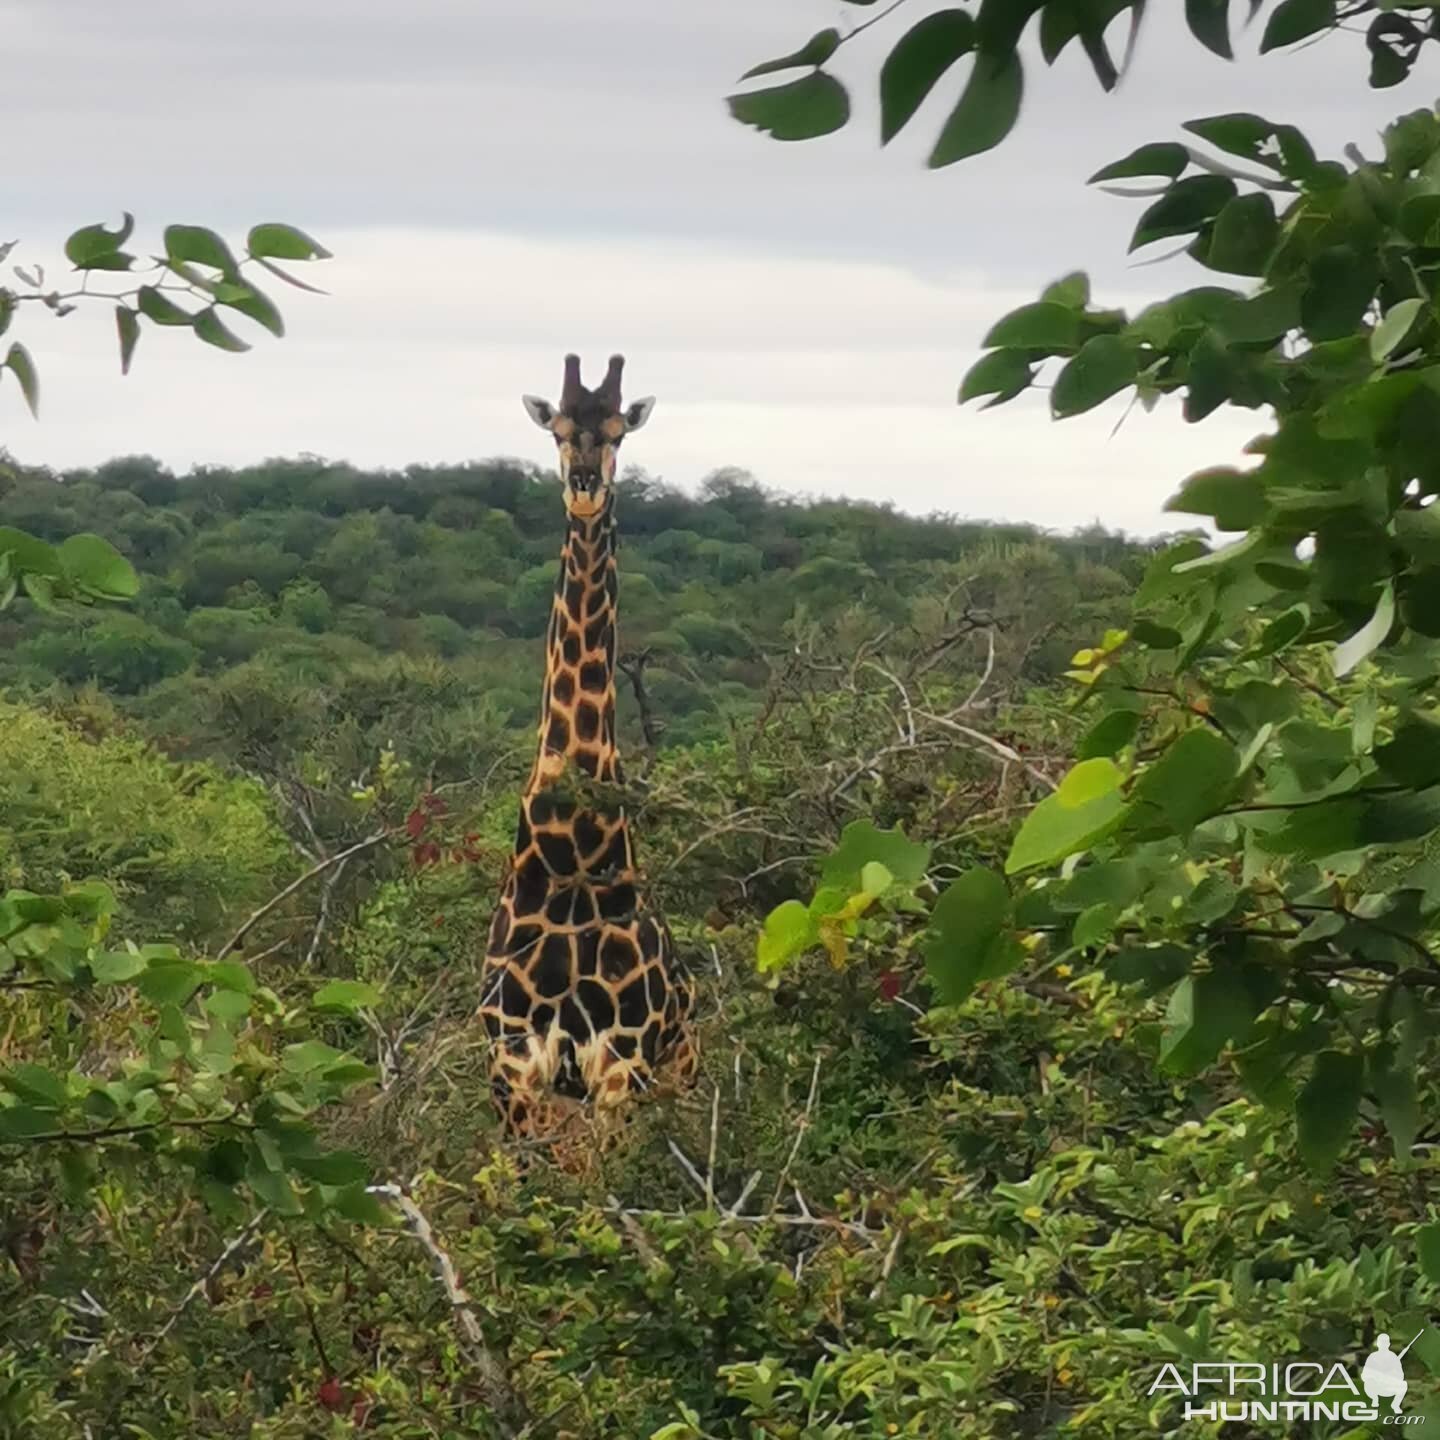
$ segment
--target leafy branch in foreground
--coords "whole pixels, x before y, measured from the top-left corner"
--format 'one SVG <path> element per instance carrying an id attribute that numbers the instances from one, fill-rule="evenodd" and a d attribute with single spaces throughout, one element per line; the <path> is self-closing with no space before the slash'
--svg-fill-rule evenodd
<path id="1" fill-rule="evenodd" d="M 72 313 L 81 303 L 98 300 L 113 302 L 122 373 L 127 373 L 141 332 L 141 318 L 157 326 L 186 328 L 207 344 L 232 352 L 248 351 L 250 344 L 228 326 L 221 310 L 245 317 L 279 338 L 284 332 L 284 321 L 274 301 L 254 281 L 258 271 L 303 290 L 316 291 L 277 263 L 328 259 L 331 253 L 296 227 L 277 223 L 260 224 L 249 230 L 242 259 L 214 231 L 198 226 L 172 224 L 163 231 L 163 254 L 152 256 L 147 266 L 123 248 L 133 234 L 134 218 L 127 212 L 115 231 L 97 223 L 73 232 L 64 243 L 65 255 L 81 280 L 69 290 L 47 285 L 44 267 L 11 267 L 23 289 L 0 286 L 0 337 L 6 333 L 23 307 L 38 305 L 60 318 Z M 39 413 L 39 378 L 34 361 L 26 345 L 14 340 L 0 363 L 0 375 L 7 369 L 16 377 L 31 413 Z M 154 277 L 129 289 L 92 288 L 92 277 L 120 273 Z M 0 261 L 6 260 L 18 242 L 0 244 Z"/>
<path id="2" fill-rule="evenodd" d="M 1026 81 L 1021 39 L 1033 29 L 1044 61 L 1051 66 L 1072 45 L 1079 44 L 1103 90 L 1113 91 L 1129 63 L 1148 10 L 1148 0 L 980 0 L 973 4 L 929 10 L 898 36 L 882 65 L 878 76 L 882 143 L 889 143 L 912 119 L 932 92 L 961 61 L 971 61 L 968 77 L 937 137 L 927 163 L 937 169 L 994 147 L 1010 133 L 1019 116 Z M 1381 89 L 1407 79 L 1426 42 L 1440 39 L 1440 9 L 1423 0 L 1245 0 L 1246 23 L 1268 11 L 1259 44 L 1261 53 L 1298 45 L 1365 21 L 1370 85 Z M 851 117 L 849 92 L 824 66 L 843 48 L 902 9 L 912 18 L 921 7 L 908 0 L 893 0 L 844 34 L 837 28 L 822 29 L 791 54 L 753 66 L 741 80 L 790 71 L 807 71 L 800 78 L 730 96 L 731 116 L 780 140 L 807 140 L 841 129 Z M 1233 59 L 1231 0 L 1186 0 L 1185 19 L 1193 38 L 1216 56 Z M 856 7 L 876 7 L 878 0 L 847 0 Z"/>
<path id="3" fill-rule="evenodd" d="M 1073 656 L 1074 707 L 1092 720 L 1058 789 L 1035 804 L 1013 837 L 1003 869 L 969 868 L 910 920 L 883 900 L 917 893 L 880 875 L 901 839 L 876 835 L 845 849 L 848 886 L 837 908 L 825 897 L 839 864 L 832 856 L 810 909 L 792 901 L 771 915 L 758 957 L 766 969 L 824 937 L 817 909 L 923 958 L 939 1000 L 962 1001 L 977 985 L 1027 968 L 1028 979 L 1069 979 L 1083 997 L 1110 983 L 1166 1004 L 1153 1049 L 1162 1073 L 1197 1076 L 1228 1052 L 1240 1084 L 1263 1104 L 1293 1113 L 1301 1156 L 1318 1172 L 1334 1166 L 1362 1118 L 1383 1123 L 1404 1166 L 1421 1137 L 1440 995 L 1440 714 L 1434 707 L 1440 664 L 1440 453 L 1440 117 L 1421 110 L 1387 129 L 1382 159 L 1322 163 L 1299 131 L 1245 114 L 1194 121 L 1186 128 L 1260 173 L 1190 173 L 1194 156 L 1183 145 L 1147 145 L 1095 178 L 1161 177 L 1131 248 L 1178 236 L 1207 268 L 1259 280 L 1250 290 L 1206 285 L 1151 306 L 1136 317 L 1091 306 L 1087 278 L 1072 274 L 996 324 L 960 395 L 1011 401 L 1057 360 L 1049 404 L 1057 418 L 1080 413 L 1127 389 L 1145 404 L 1178 393 L 1192 421 L 1227 403 L 1273 411 L 1274 428 L 1250 444 L 1254 467 L 1209 469 L 1187 479 L 1168 507 L 1243 535 L 1219 550 L 1189 538 L 1157 555 L 1138 594 L 1134 623 Z"/>
<path id="4" fill-rule="evenodd" d="M 30 1014 L 15 1013 L 15 1023 L 31 1023 L 65 1009 L 91 1016 L 91 1024 L 71 1033 L 68 1068 L 21 1062 L 0 1071 L 0 1150 L 53 1150 L 60 1177 L 71 1191 L 81 1192 L 93 1181 L 114 1146 L 140 1147 L 154 1163 L 189 1170 L 208 1203 L 221 1214 L 239 1213 L 234 1188 L 243 1183 L 260 1203 L 280 1215 L 336 1213 L 366 1220 L 378 1212 L 365 1191 L 370 1169 L 360 1155 L 323 1148 L 309 1120 L 374 1075 L 370 1067 L 316 1039 L 299 1040 L 273 1051 L 268 1037 L 308 1030 L 304 1013 L 285 1003 L 241 962 L 189 959 L 173 945 L 114 945 L 108 934 L 115 898 L 106 886 L 87 882 L 52 895 L 13 890 L 0 899 L 0 992 L 24 990 Z M 126 991 L 134 992 L 124 1061 L 107 1066 L 104 1012 L 112 1012 Z M 352 1014 L 360 1004 L 352 988 L 330 986 L 311 1002 L 319 1009 Z"/>

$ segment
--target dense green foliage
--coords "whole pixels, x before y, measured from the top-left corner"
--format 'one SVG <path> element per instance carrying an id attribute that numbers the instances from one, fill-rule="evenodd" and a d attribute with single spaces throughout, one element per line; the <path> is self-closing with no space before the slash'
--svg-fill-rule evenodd
<path id="1" fill-rule="evenodd" d="M 98 684 L 178 753 L 241 755 L 257 764 L 325 740 L 353 776 L 390 734 L 408 734 L 411 757 L 444 779 L 461 776 L 501 729 L 531 727 L 537 709 L 536 648 L 548 620 L 558 551 L 556 481 L 540 472 L 498 463 L 371 474 L 310 459 L 173 477 L 153 461 L 137 458 L 60 476 L 13 467 L 0 481 L 6 518 L 46 542 L 99 530 L 131 560 L 147 583 L 135 604 L 72 620 L 34 610 L 0 622 L 0 682 L 32 693 L 55 681 Z M 1056 677 L 1088 634 L 1120 617 L 1149 550 L 1100 531 L 1053 541 L 1026 527 L 915 519 L 880 507 L 832 502 L 797 504 L 769 497 L 743 475 L 721 471 L 692 499 L 632 473 L 620 486 L 625 548 L 621 643 L 629 658 L 647 654 L 643 677 L 670 744 L 725 735 L 732 714 L 756 707 L 769 681 L 769 660 L 817 617 L 839 618 L 857 638 L 895 626 L 932 641 L 945 634 L 947 593 L 999 619 L 1002 669 L 1035 684 Z M 622 705 L 634 705 L 634 689 L 622 681 Z"/>
<path id="2" fill-rule="evenodd" d="M 1383 159 L 1320 162 L 1297 131 L 1246 115 L 1193 122 L 1190 131 L 1258 172 L 1155 143 L 1101 173 L 1162 179 L 1134 243 L 1183 235 L 1195 260 L 1255 285 L 1192 290 L 1134 316 L 1096 307 L 1078 274 L 998 323 L 961 396 L 1012 400 L 1055 363 L 1050 408 L 1061 419 L 1130 389 L 1146 405 L 1179 394 L 1192 421 L 1227 403 L 1271 412 L 1254 467 L 1192 476 L 1171 506 L 1242 538 L 1136 548 L 1099 533 L 1062 540 L 842 504 L 786 505 L 723 473 L 693 500 L 631 475 L 622 487 L 627 798 L 651 887 L 702 982 L 703 1079 L 691 1095 L 639 1106 L 619 1144 L 576 1173 L 497 1140 L 475 1012 L 484 931 L 510 846 L 560 522 L 553 480 L 503 464 L 369 476 L 313 460 L 175 477 L 140 459 L 60 477 L 10 466 L 0 496 L 0 789 L 0 1433 L 24 1436 L 530 1436 L 721 1440 L 1216 1434 L 1150 1385 L 1163 1362 L 1360 1362 L 1380 1329 L 1409 1340 L 1407 1421 L 1439 1419 L 1440 1204 L 1436 1200 L 1440 768 L 1432 502 L 1440 489 L 1440 119 L 1421 112 L 1387 133 Z M 1288 42 L 1337 19 L 1335 8 L 1284 0 L 1268 18 Z M 1008 13 L 1115 17 L 1144 6 L 1050 3 Z M 1218 50 L 1224 2 L 1186 6 L 1196 36 Z M 1434 6 L 1355 4 L 1389 25 Z M 1318 1437 L 1368 1434 L 1340 1420 L 1303 1426 Z"/>
<path id="3" fill-rule="evenodd" d="M 961 62 L 969 62 L 965 82 L 937 136 L 927 164 L 932 168 L 948 166 L 997 146 L 1010 134 L 1021 112 L 1027 74 L 1026 50 L 1035 42 L 1046 65 L 1053 65 L 1071 46 L 1081 49 L 1102 89 L 1113 91 L 1129 64 L 1150 11 L 1149 0 L 980 0 L 962 5 L 937 6 L 921 0 L 845 0 L 851 7 L 877 7 L 844 30 L 827 27 L 789 55 L 753 66 L 741 80 L 804 70 L 800 77 L 734 94 L 728 101 L 732 117 L 784 141 L 807 140 L 835 132 L 850 121 L 849 90 L 826 66 L 838 52 L 876 27 L 894 38 L 877 74 L 882 144 L 894 139 Z M 1341 30 L 1364 34 L 1369 83 L 1378 89 L 1398 85 L 1409 76 L 1429 42 L 1440 40 L 1440 12 L 1431 0 L 1244 0 L 1185 0 L 1184 17 L 1192 38 L 1213 54 L 1232 60 L 1236 18 L 1251 26 L 1264 16 L 1257 46 L 1261 54 L 1317 41 Z"/>

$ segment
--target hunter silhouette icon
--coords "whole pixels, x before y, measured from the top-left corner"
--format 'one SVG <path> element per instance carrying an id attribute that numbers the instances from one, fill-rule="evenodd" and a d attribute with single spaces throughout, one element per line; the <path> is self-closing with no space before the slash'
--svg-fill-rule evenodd
<path id="1" fill-rule="evenodd" d="M 1382 1397 L 1392 1397 L 1392 1413 L 1399 1415 L 1408 1384 L 1404 1377 L 1402 1363 L 1403 1357 L 1423 1332 L 1423 1328 L 1398 1355 L 1391 1352 L 1389 1334 L 1379 1333 L 1376 1338 L 1376 1348 L 1366 1359 L 1361 1378 L 1363 1387 L 1371 1402 L 1378 1407 Z"/>

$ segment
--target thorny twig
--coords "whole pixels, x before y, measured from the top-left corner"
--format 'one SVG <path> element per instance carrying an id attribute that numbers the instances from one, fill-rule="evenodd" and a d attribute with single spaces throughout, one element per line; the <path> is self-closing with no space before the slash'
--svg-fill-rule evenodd
<path id="1" fill-rule="evenodd" d="M 178 1322 L 185 1311 L 197 1296 L 207 1289 L 226 1265 L 250 1243 L 269 1213 L 268 1208 L 261 1208 L 225 1247 L 204 1273 L 194 1281 L 165 1323 L 141 1352 L 134 1363 L 134 1369 L 138 1371 Z"/>
<path id="2" fill-rule="evenodd" d="M 401 1213 L 408 1231 L 427 1253 L 433 1262 L 437 1280 L 445 1291 L 455 1321 L 476 1356 L 482 1384 L 507 1437 L 515 1435 L 511 1421 L 520 1417 L 520 1406 L 500 1357 L 487 1345 L 470 1297 L 463 1287 L 450 1256 L 437 1241 L 429 1221 L 413 1200 L 397 1183 L 367 1185 L 367 1193 L 383 1196 L 391 1201 Z"/>
<path id="3" fill-rule="evenodd" d="M 804 1111 L 797 1125 L 797 1132 L 789 1154 L 780 1173 L 770 1207 L 772 1212 L 777 1209 L 790 1172 L 808 1130 L 818 1094 L 818 1082 L 823 1056 L 817 1053 L 814 1062 L 808 1095 Z"/>

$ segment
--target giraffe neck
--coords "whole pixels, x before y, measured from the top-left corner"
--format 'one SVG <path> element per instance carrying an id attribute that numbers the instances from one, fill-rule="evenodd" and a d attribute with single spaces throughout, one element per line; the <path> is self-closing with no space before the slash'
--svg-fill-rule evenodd
<path id="1" fill-rule="evenodd" d="M 622 778 L 615 740 L 615 673 L 617 597 L 616 538 L 613 492 L 600 513 L 590 518 L 569 517 L 547 636 L 547 660 L 536 757 L 524 794 L 526 800 L 554 783 L 570 766 L 599 783 L 619 784 Z"/>

